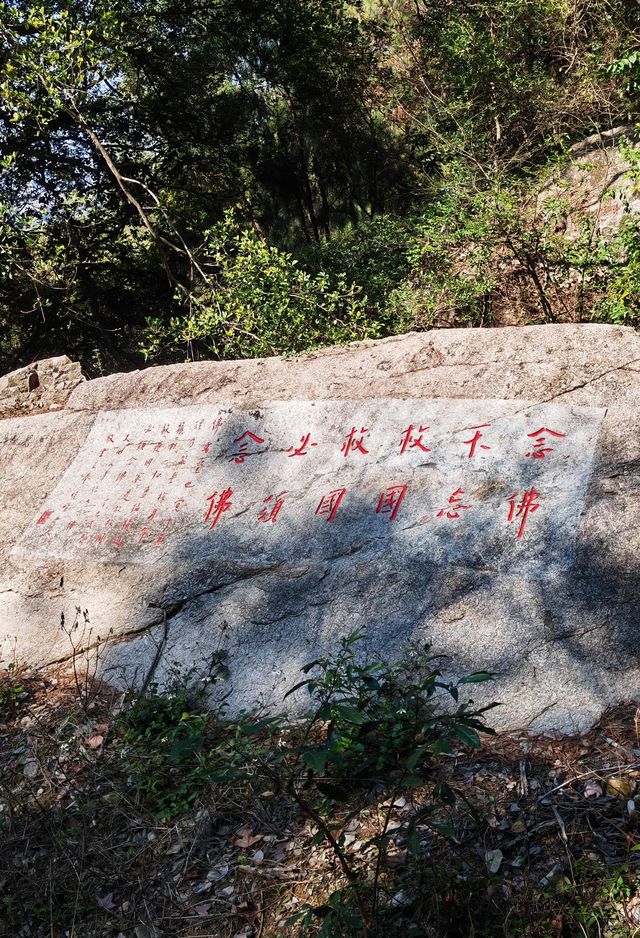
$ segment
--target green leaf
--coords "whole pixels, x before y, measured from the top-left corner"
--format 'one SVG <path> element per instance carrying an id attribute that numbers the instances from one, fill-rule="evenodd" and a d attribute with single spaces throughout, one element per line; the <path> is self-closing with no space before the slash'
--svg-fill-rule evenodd
<path id="1" fill-rule="evenodd" d="M 447 754 L 451 754 L 452 750 L 451 741 L 448 737 L 442 737 L 426 745 L 425 749 L 434 753 Z"/>
<path id="2" fill-rule="evenodd" d="M 310 683 L 309 680 L 304 680 L 299 682 L 290 688 L 284 695 L 283 699 L 285 699 L 296 691 L 306 686 Z"/>
<path id="3" fill-rule="evenodd" d="M 408 771 L 412 772 L 416 767 L 421 759 L 423 755 L 423 748 L 418 748 L 413 751 L 405 761 L 405 767 Z"/>
<path id="4" fill-rule="evenodd" d="M 411 856 L 418 858 L 420 851 L 419 833 L 413 824 L 409 830 L 407 841 L 407 849 Z"/>
<path id="5" fill-rule="evenodd" d="M 453 731 L 460 741 L 465 745 L 474 748 L 480 748 L 481 742 L 479 737 L 475 730 L 461 724 L 455 726 Z"/>
<path id="6" fill-rule="evenodd" d="M 361 725 L 368 721 L 366 715 L 356 708 L 348 705 L 340 704 L 336 709 L 340 715 L 346 718 L 350 722 L 356 725 Z"/>
<path id="7" fill-rule="evenodd" d="M 456 799 L 453 791 L 449 785 L 445 783 L 440 783 L 436 785 L 433 793 L 435 798 L 437 798 L 448 805 L 453 805 Z"/>
<path id="8" fill-rule="evenodd" d="M 315 772 L 319 774 L 324 772 L 330 754 L 325 750 L 311 750 L 304 753 L 303 758 L 304 763 Z"/>
<path id="9" fill-rule="evenodd" d="M 458 684 L 463 684 L 480 683 L 493 680 L 494 678 L 494 673 L 483 671 L 478 671 L 459 679 Z"/>
<path id="10" fill-rule="evenodd" d="M 427 821 L 428 825 L 435 831 L 455 843 L 459 843 L 459 840 L 456 835 L 450 822 Z"/>

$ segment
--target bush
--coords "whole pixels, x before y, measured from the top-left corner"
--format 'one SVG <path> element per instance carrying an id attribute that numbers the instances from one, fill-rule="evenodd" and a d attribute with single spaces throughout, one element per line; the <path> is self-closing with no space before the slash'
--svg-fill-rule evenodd
<path id="1" fill-rule="evenodd" d="M 301 352 L 325 344 L 341 343 L 379 336 L 379 324 L 368 319 L 366 302 L 357 286 L 347 285 L 343 275 L 329 276 L 324 270 L 312 275 L 301 269 L 291 255 L 270 244 L 252 228 L 243 228 L 229 211 L 222 222 L 208 231 L 200 253 L 207 258 L 201 265 L 207 272 L 209 290 L 205 293 L 202 288 L 189 297 L 189 311 L 166 321 L 160 318 L 148 318 L 142 349 L 148 360 L 174 358 L 180 351 L 189 358 L 204 356 L 223 359 L 252 357 Z"/>

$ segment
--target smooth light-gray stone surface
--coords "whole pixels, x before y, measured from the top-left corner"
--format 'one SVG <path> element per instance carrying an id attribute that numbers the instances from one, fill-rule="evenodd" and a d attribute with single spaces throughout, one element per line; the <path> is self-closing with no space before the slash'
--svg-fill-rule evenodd
<path id="1" fill-rule="evenodd" d="M 368 647 L 391 657 L 413 640 L 431 639 L 452 673 L 487 667 L 500 675 L 488 695 L 504 702 L 493 720 L 504 727 L 584 729 L 611 703 L 640 694 L 639 532 L 640 338 L 629 328 L 579 325 L 433 332 L 332 349 L 297 358 L 172 366 L 82 383 L 61 413 L 0 422 L 2 517 L 0 523 L 2 632 L 16 638 L 18 655 L 39 664 L 68 657 L 68 640 L 59 627 L 61 612 L 70 623 L 77 607 L 88 610 L 94 638 L 115 633 L 102 655 L 103 671 L 113 679 L 141 679 L 161 652 L 155 677 L 162 678 L 173 661 L 193 665 L 218 648 L 228 649 L 230 701 L 236 706 L 262 700 L 279 706 L 283 691 L 297 680 L 299 667 L 356 627 L 365 627 Z M 422 446 L 400 448 L 408 427 L 415 442 L 423 425 Z M 342 449 L 352 429 L 364 448 Z M 342 491 L 333 520 L 328 496 Z M 230 505 L 212 524 L 224 492 Z M 310 434 L 305 455 L 289 454 Z M 521 502 L 533 490 L 528 513 Z M 268 516 L 281 498 L 275 522 Z M 480 431 L 472 458 L 470 441 Z"/>

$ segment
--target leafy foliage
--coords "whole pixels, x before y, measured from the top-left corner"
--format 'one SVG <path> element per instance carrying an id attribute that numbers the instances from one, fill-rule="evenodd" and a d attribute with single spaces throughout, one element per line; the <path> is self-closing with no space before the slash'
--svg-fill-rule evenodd
<path id="1" fill-rule="evenodd" d="M 530 171 L 552 159 L 575 138 L 636 114 L 637 6 L 620 0 L 502 0 L 498 3 L 425 2 L 316 0 L 229 0 L 176 2 L 172 0 L 43 0 L 38 4 L 4 0 L 0 5 L 0 297 L 0 362 L 4 368 L 50 353 L 76 354 L 90 373 L 202 355 L 228 357 L 299 351 L 316 345 L 439 325 L 491 322 L 496 283 L 489 204 L 497 191 L 523 196 Z M 516 242 L 536 241 L 537 233 L 520 203 Z M 568 313 L 548 308 L 537 286 L 531 305 L 545 321 Z M 621 307 L 604 305 L 596 315 L 621 319 Z M 541 259 L 527 247 L 532 285 Z M 581 316 L 593 314 L 588 295 Z"/>
<path id="2" fill-rule="evenodd" d="M 227 672 L 220 657 L 212 659 L 206 683 L 194 682 L 195 668 L 183 674 L 176 670 L 168 684 L 161 692 L 157 684 L 152 684 L 143 694 L 134 694 L 118 719 L 122 742 L 121 755 L 124 769 L 129 776 L 131 784 L 146 805 L 161 818 L 171 817 L 183 811 L 215 781 L 220 782 L 230 768 L 227 762 L 229 754 L 224 737 L 211 714 L 205 709 L 203 697 L 207 685 L 223 678 Z"/>
<path id="3" fill-rule="evenodd" d="M 189 313 L 166 321 L 156 316 L 148 320 L 143 351 L 148 359 L 175 358 L 181 348 L 190 357 L 245 357 L 303 351 L 320 344 L 346 342 L 380 335 L 379 324 L 368 319 L 365 305 L 356 286 L 348 286 L 340 273 L 332 283 L 328 275 L 321 271 L 313 276 L 301 269 L 291 255 L 269 244 L 252 229 L 241 227 L 231 212 L 227 214 L 223 222 L 206 232 L 203 249 L 214 287 L 207 296 L 193 295 Z"/>

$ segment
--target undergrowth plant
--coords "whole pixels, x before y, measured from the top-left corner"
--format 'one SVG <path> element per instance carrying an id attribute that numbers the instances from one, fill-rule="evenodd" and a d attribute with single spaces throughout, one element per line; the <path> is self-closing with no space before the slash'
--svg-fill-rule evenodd
<path id="1" fill-rule="evenodd" d="M 215 713 L 209 711 L 206 706 L 207 689 L 225 677 L 228 672 L 221 654 L 211 656 L 206 680 L 201 679 L 197 668 L 193 667 L 185 671 L 174 668 L 168 682 L 161 689 L 158 683 L 152 681 L 144 693 L 131 692 L 118 721 L 121 737 L 121 755 L 123 767 L 140 799 L 160 818 L 171 818 L 184 811 L 213 783 L 222 781 L 222 776 L 230 770 L 231 778 L 235 776 L 229 751 L 229 733 L 227 727 Z"/>
<path id="2" fill-rule="evenodd" d="M 456 841 L 455 820 L 456 792 L 445 783 L 431 784 L 435 760 L 453 755 L 457 747 L 480 747 L 480 733 L 491 733 L 484 716 L 495 704 L 479 707 L 459 697 L 463 687 L 489 681 L 492 675 L 481 670 L 455 681 L 445 681 L 427 644 L 396 663 L 364 658 L 359 651 L 366 634 L 358 630 L 343 638 L 336 653 L 316 659 L 303 667 L 304 678 L 285 695 L 296 695 L 300 708 L 304 693 L 308 698 L 301 716 L 241 714 L 237 719 L 225 718 L 224 708 L 212 713 L 206 710 L 206 695 L 198 686 L 193 671 L 178 675 L 162 691 L 156 684 L 131 700 L 119 719 L 124 767 L 140 797 L 162 819 L 176 816 L 206 792 L 223 786 L 250 787 L 257 793 L 268 787 L 286 797 L 315 829 L 314 843 L 327 845 L 335 855 L 343 883 L 319 906 L 305 905 L 287 923 L 307 928 L 320 921 L 322 935 L 377 934 L 388 899 L 384 859 L 392 839 L 389 827 L 394 799 L 409 788 L 423 791 L 408 830 L 407 847 L 412 857 L 419 857 L 427 830 Z M 386 803 L 377 831 L 362 847 L 375 855 L 373 879 L 365 879 L 345 843 L 347 822 L 359 816 L 371 798 Z M 216 681 L 226 675 L 221 659 L 212 673 Z"/>
<path id="3" fill-rule="evenodd" d="M 16 663 L 12 661 L 8 663 L 5 669 L 0 671 L 0 722 L 8 718 L 17 711 L 24 696 L 25 692 L 25 688 L 20 671 Z"/>

